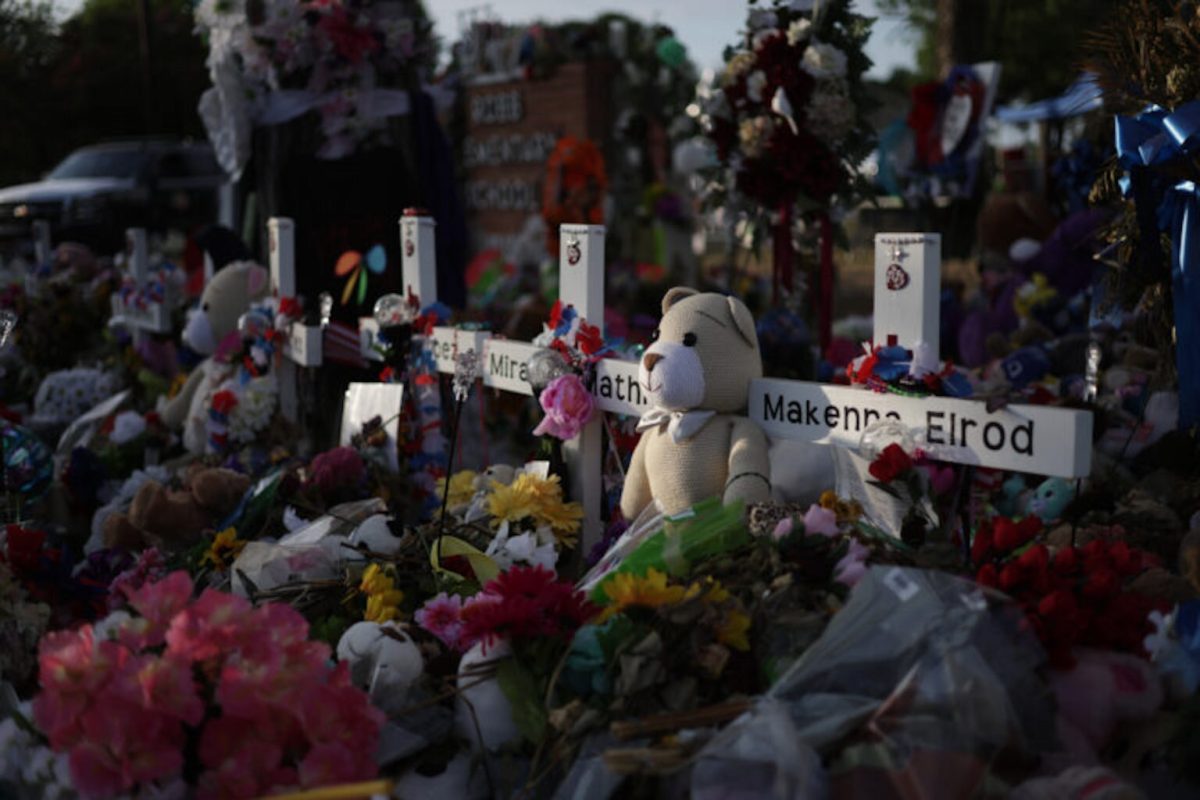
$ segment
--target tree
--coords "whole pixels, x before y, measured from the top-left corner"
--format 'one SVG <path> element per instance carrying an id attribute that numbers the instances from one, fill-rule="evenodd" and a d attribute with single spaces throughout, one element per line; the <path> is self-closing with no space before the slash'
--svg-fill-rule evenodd
<path id="1" fill-rule="evenodd" d="M 1060 94 L 1078 75 L 1083 54 L 1081 49 L 1085 33 L 1101 20 L 1110 18 L 1118 0 L 878 0 L 883 10 L 904 15 L 918 38 L 917 62 L 919 71 L 928 79 L 941 78 L 952 64 L 995 60 L 1003 64 L 999 100 L 1005 102 L 1016 99 L 1035 100 Z"/>
<path id="2" fill-rule="evenodd" d="M 40 133 L 54 107 L 48 91 L 46 73 L 57 52 L 56 30 L 51 0 L 0 0 L 0 75 L 4 76 L 0 83 L 0 164 L 0 185 L 28 177 L 32 166 L 45 163 L 49 155 L 46 139 Z"/>

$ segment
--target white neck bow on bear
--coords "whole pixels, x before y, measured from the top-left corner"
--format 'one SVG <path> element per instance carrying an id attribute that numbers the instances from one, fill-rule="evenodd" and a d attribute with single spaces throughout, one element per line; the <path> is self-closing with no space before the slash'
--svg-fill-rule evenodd
<path id="1" fill-rule="evenodd" d="M 676 411 L 656 406 L 644 413 L 635 429 L 639 432 L 665 425 L 674 442 L 678 443 L 695 435 L 717 412 L 710 410 Z"/>

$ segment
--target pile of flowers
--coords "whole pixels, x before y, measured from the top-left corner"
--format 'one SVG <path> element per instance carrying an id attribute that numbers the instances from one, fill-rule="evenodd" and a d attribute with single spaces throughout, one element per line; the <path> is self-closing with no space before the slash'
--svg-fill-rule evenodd
<path id="1" fill-rule="evenodd" d="M 827 2 L 775 2 L 769 7 L 751 6 L 744 45 L 731 51 L 724 69 L 718 76 L 719 89 L 710 96 L 704 113 L 709 135 L 716 146 L 719 161 L 732 175 L 726 185 L 769 210 L 799 203 L 802 209 L 827 208 L 833 196 L 848 193 L 854 181 L 857 162 L 868 153 L 872 137 L 862 114 L 861 76 L 871 66 L 862 49 L 870 30 L 868 20 L 850 12 L 847 0 Z"/>
<path id="2" fill-rule="evenodd" d="M 469 471 L 460 471 L 449 478 L 448 508 L 464 523 L 486 522 L 493 535 L 486 545 L 486 553 L 501 570 L 520 564 L 553 569 L 561 551 L 575 545 L 583 516 L 581 503 L 565 500 L 560 476 L 548 474 L 544 465 L 535 462 L 519 470 L 495 465 L 482 475 Z M 439 479 L 438 495 L 445 489 L 445 479 Z"/>
<path id="3" fill-rule="evenodd" d="M 161 789 L 186 780 L 200 797 L 252 797 L 274 792 L 370 778 L 376 774 L 374 754 L 383 717 L 350 682 L 346 665 L 331 666 L 329 646 L 308 640 L 308 623 L 290 606 L 271 604 L 256 608 L 240 598 L 208 588 L 194 600 L 192 579 L 182 571 L 128 593 L 129 612 L 119 610 L 97 624 L 47 634 L 39 649 L 41 691 L 33 701 L 33 719 L 55 753 L 66 754 L 72 782 L 87 797 L 109 797 L 137 790 Z"/>
<path id="4" fill-rule="evenodd" d="M 913 396 L 929 395 L 957 397 L 970 397 L 973 388 L 965 375 L 956 369 L 952 362 L 940 362 L 937 355 L 928 346 L 920 345 L 912 350 L 895 345 L 864 347 L 865 353 L 852 361 L 847 367 L 847 379 L 854 384 L 861 384 L 875 391 Z"/>
<path id="5" fill-rule="evenodd" d="M 1143 641 L 1153 628 L 1147 617 L 1161 604 L 1126 587 L 1129 581 L 1154 564 L 1154 557 L 1119 540 L 1094 539 L 1082 547 L 1066 546 L 1052 550 L 1045 544 L 1033 541 L 1042 530 L 1042 521 L 1033 515 L 1017 521 L 1004 517 L 995 517 L 978 527 L 971 544 L 971 559 L 977 570 L 975 580 L 982 585 L 1000 590 L 1012 597 L 1025 612 L 1027 622 L 1048 651 L 1052 665 L 1069 669 L 1076 661 L 1071 649 L 1086 646 L 1136 653 L 1143 652 Z"/>

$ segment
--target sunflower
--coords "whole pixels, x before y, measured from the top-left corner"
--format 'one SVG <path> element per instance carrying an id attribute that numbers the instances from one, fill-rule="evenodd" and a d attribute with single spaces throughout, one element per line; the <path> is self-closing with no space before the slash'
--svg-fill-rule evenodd
<path id="1" fill-rule="evenodd" d="M 666 605 L 677 603 L 689 597 L 689 589 L 679 585 L 668 585 L 666 574 L 650 568 L 644 577 L 628 573 L 618 573 L 604 585 L 603 590 L 610 602 L 595 621 L 601 622 L 631 607 L 657 608 Z"/>

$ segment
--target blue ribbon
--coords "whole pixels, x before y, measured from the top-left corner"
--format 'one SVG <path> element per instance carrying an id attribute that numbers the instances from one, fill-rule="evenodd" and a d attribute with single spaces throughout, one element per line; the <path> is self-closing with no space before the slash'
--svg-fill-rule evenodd
<path id="1" fill-rule="evenodd" d="M 1171 259 L 1180 408 L 1179 427 L 1185 430 L 1200 421 L 1200 241 L 1196 229 L 1200 221 L 1200 191 L 1192 180 L 1172 184 L 1148 170 L 1192 154 L 1200 142 L 1200 104 L 1199 100 L 1184 104 L 1171 113 L 1153 106 L 1136 117 L 1116 117 L 1116 149 L 1120 161 L 1130 173 L 1121 180 L 1121 188 L 1135 203 L 1143 243 L 1153 241 L 1160 231 L 1168 231 L 1172 242 Z"/>

